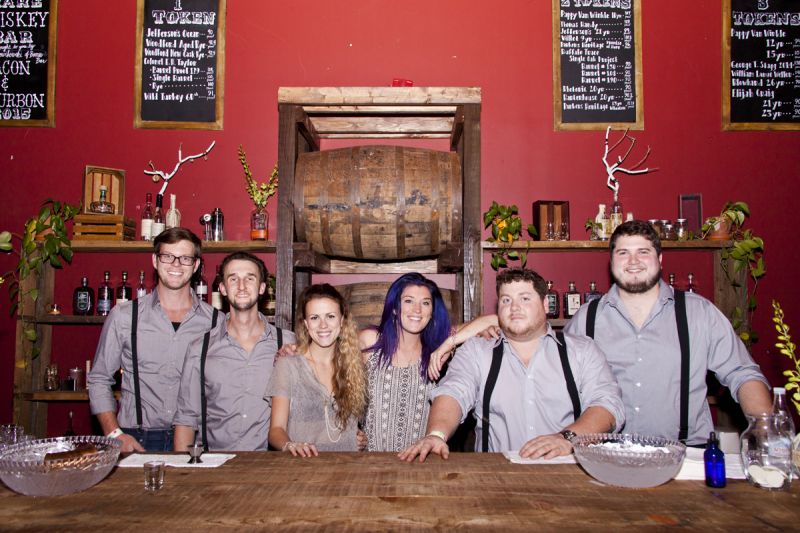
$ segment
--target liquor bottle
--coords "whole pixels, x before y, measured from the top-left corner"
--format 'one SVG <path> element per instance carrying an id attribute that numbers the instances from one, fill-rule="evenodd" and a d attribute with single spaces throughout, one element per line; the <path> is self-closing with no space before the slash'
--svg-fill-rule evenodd
<path id="1" fill-rule="evenodd" d="M 718 440 L 715 432 L 711 432 L 708 440 L 706 449 L 704 452 L 704 458 L 705 480 L 707 486 L 714 488 L 722 488 L 726 486 L 726 477 L 724 453 L 720 449 Z"/>
<path id="2" fill-rule="evenodd" d="M 795 435 L 795 429 L 793 421 L 787 407 L 786 394 L 785 388 L 781 387 L 773 387 L 773 409 L 772 413 L 773 425 L 776 435 L 774 439 L 770 437 L 769 448 L 769 455 L 771 463 L 784 472 L 788 472 L 790 481 L 797 478 L 794 472 L 792 460 L 792 441 Z"/>
<path id="3" fill-rule="evenodd" d="M 110 283 L 110 271 L 104 271 L 104 281 L 99 287 L 97 293 L 97 299 L 96 314 L 102 316 L 107 316 L 109 313 L 113 304 L 112 300 L 113 298 L 113 292 Z"/>
<path id="4" fill-rule="evenodd" d="M 151 240 L 156 238 L 159 234 L 165 230 L 165 220 L 164 215 L 162 209 L 163 197 L 160 193 L 156 197 L 156 203 L 151 230 Z"/>
<path id="5" fill-rule="evenodd" d="M 581 296 L 577 289 L 574 281 L 569 281 L 569 290 L 563 294 L 563 306 L 564 318 L 571 318 L 577 312 L 581 305 Z"/>
<path id="6" fill-rule="evenodd" d="M 597 290 L 595 281 L 590 281 L 589 287 L 589 291 L 584 293 L 584 303 L 588 303 L 593 300 L 602 298 L 602 293 Z"/>
<path id="7" fill-rule="evenodd" d="M 90 210 L 94 213 L 103 214 L 114 214 L 115 210 L 114 204 L 107 201 L 107 187 L 104 185 L 99 186 L 100 198 L 98 201 L 91 202 L 90 206 Z"/>
<path id="8" fill-rule="evenodd" d="M 786 389 L 782 387 L 773 387 L 773 415 L 775 418 L 776 429 L 780 431 L 784 430 L 794 437 L 795 434 L 795 429 L 792 417 L 787 408 Z"/>
<path id="9" fill-rule="evenodd" d="M 65 437 L 75 436 L 76 434 L 73 428 L 73 412 L 71 409 L 68 413 L 68 425 L 66 430 L 64 434 Z"/>
<path id="10" fill-rule="evenodd" d="M 219 310 L 223 310 L 224 304 L 223 298 L 219 288 L 223 281 L 221 270 L 221 264 L 217 268 L 217 272 L 214 280 L 213 280 L 211 296 L 211 305 Z"/>
<path id="11" fill-rule="evenodd" d="M 141 240 L 150 241 L 151 237 L 153 219 L 152 194 L 150 193 L 146 193 L 146 199 L 145 206 L 142 212 L 141 221 Z"/>
<path id="12" fill-rule="evenodd" d="M 623 223 L 623 207 L 618 198 L 618 192 L 614 191 L 614 200 L 611 207 L 610 216 L 610 222 L 609 233 L 613 234 L 617 227 Z"/>
<path id="13" fill-rule="evenodd" d="M 559 296 L 558 292 L 553 289 L 553 281 L 547 281 L 547 292 L 545 296 L 546 300 L 547 318 L 555 319 L 559 317 L 560 309 L 559 300 Z"/>
<path id="14" fill-rule="evenodd" d="M 675 275 L 674 273 L 670 273 L 668 276 L 669 282 L 670 287 L 674 288 L 675 279 Z"/>
<path id="15" fill-rule="evenodd" d="M 203 264 L 202 261 L 200 267 L 197 272 L 196 281 L 194 285 L 194 289 L 199 299 L 204 302 L 208 302 L 208 285 L 206 280 L 203 274 Z"/>
<path id="16" fill-rule="evenodd" d="M 608 240 L 610 235 L 609 226 L 609 220 L 606 214 L 606 204 L 598 204 L 598 212 L 595 218 L 596 227 L 594 231 L 598 240 Z"/>
<path id="17" fill-rule="evenodd" d="M 688 292 L 690 292 L 695 293 L 694 278 L 692 273 L 688 273 L 687 278 L 688 276 L 687 291 Z"/>
<path id="18" fill-rule="evenodd" d="M 82 277 L 80 286 L 75 289 L 73 295 L 73 314 L 78 315 L 91 315 L 94 309 L 94 292 L 92 288 L 88 286 L 88 277 Z"/>
<path id="19" fill-rule="evenodd" d="M 167 212 L 166 217 L 166 228 L 169 229 L 175 227 L 180 227 L 181 217 L 180 211 L 176 207 L 176 194 L 170 194 L 170 208 Z"/>
<path id="20" fill-rule="evenodd" d="M 128 284 L 127 279 L 128 276 L 127 271 L 123 271 L 121 284 L 117 287 L 116 292 L 116 303 L 118 304 L 122 302 L 128 301 L 132 299 L 132 287 Z"/>
<path id="21" fill-rule="evenodd" d="M 147 288 L 145 284 L 145 274 L 144 270 L 140 270 L 139 277 L 139 283 L 137 287 L 136 295 L 137 299 L 141 298 L 147 294 Z"/>

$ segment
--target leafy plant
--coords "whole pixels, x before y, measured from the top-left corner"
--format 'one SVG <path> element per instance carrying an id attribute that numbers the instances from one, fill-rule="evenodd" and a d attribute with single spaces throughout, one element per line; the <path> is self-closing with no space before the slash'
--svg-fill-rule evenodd
<path id="1" fill-rule="evenodd" d="M 520 241 L 523 223 L 518 214 L 518 207 L 514 205 L 507 206 L 493 202 L 490 208 L 483 215 L 484 228 L 491 227 L 492 236 L 487 241 L 501 244 L 500 249 L 492 253 L 491 265 L 494 271 L 508 266 L 508 260 L 520 260 L 522 268 L 526 265 L 527 257 L 527 252 L 512 249 L 513 242 Z M 525 227 L 528 235 L 533 238 L 537 235 L 535 227 L 530 224 Z"/>
<path id="2" fill-rule="evenodd" d="M 8 282 L 9 294 L 12 303 L 10 311 L 11 316 L 19 312 L 23 317 L 23 329 L 25 338 L 33 344 L 38 338 L 33 322 L 26 319 L 23 307 L 28 299 L 34 303 L 38 300 L 39 292 L 36 286 L 24 290 L 23 283 L 31 274 L 41 275 L 43 266 L 47 264 L 55 268 L 61 268 L 64 261 L 71 262 L 73 254 L 65 223 L 72 219 L 80 211 L 80 206 L 74 206 L 67 203 L 48 199 L 43 204 L 37 216 L 29 219 L 25 222 L 24 231 L 21 235 L 6 231 L 0 233 L 0 250 L 19 255 L 19 261 L 15 269 L 0 276 L 0 285 Z M 14 239 L 19 240 L 19 249 L 14 249 Z M 38 356 L 38 348 L 34 347 L 32 357 Z"/>
<path id="3" fill-rule="evenodd" d="M 772 305 L 774 312 L 773 320 L 777 334 L 778 341 L 774 344 L 780 351 L 780 353 L 788 357 L 794 365 L 794 369 L 786 370 L 782 374 L 788 378 L 785 387 L 786 391 L 792 391 L 790 397 L 799 415 L 800 413 L 800 361 L 795 351 L 797 346 L 792 342 L 789 332 L 789 326 L 784 323 L 784 313 L 778 301 L 773 300 Z"/>
<path id="4" fill-rule="evenodd" d="M 597 236 L 601 230 L 603 226 L 602 224 L 598 222 L 593 218 L 589 217 L 586 221 L 584 225 L 585 229 L 590 233 L 590 240 L 599 240 Z"/>
<path id="5" fill-rule="evenodd" d="M 245 152 L 242 145 L 239 145 L 238 152 L 239 159 L 244 170 L 246 183 L 246 190 L 256 207 L 261 208 L 265 208 L 270 197 L 276 194 L 278 186 L 278 167 L 276 163 L 273 168 L 268 181 L 259 185 L 253 177 L 247 161 Z"/>
<path id="6" fill-rule="evenodd" d="M 739 201 L 735 202 L 727 201 L 719 216 L 716 216 L 707 218 L 701 228 L 701 238 L 705 240 L 708 234 L 716 229 L 722 224 L 729 226 L 732 232 L 740 231 L 741 226 L 744 224 L 746 218 L 750 216 L 749 206 L 745 202 Z"/>

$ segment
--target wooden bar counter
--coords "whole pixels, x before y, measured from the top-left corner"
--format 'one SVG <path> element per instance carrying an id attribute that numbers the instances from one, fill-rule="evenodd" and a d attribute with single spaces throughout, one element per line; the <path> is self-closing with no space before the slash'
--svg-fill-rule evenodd
<path id="1" fill-rule="evenodd" d="M 84 492 L 60 497 L 38 498 L 22 496 L 0 487 L 0 530 L 167 531 L 240 529 L 308 531 L 317 529 L 357 531 L 448 530 L 458 529 L 492 531 L 675 528 L 710 531 L 784 531 L 800 529 L 800 485 L 787 492 L 771 492 L 750 486 L 746 481 L 730 481 L 725 489 L 709 489 L 700 481 L 676 481 L 651 489 L 623 489 L 600 485 L 575 465 L 514 465 L 499 454 L 455 453 L 446 461 L 434 456 L 423 463 L 403 464 L 392 454 L 327 453 L 313 459 L 298 459 L 282 453 L 245 452 L 218 468 L 167 468 L 164 488 L 159 493 L 145 493 L 141 468 L 116 468 L 104 481 Z"/>

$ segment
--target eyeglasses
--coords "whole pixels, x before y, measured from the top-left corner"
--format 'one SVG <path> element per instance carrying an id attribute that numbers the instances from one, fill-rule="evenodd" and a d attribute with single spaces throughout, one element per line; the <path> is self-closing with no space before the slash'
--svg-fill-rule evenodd
<path id="1" fill-rule="evenodd" d="M 160 253 L 156 255 L 159 261 L 160 262 L 166 264 L 172 264 L 175 262 L 176 258 L 182 266 L 190 266 L 194 264 L 197 259 L 197 256 L 176 256 L 170 253 Z"/>

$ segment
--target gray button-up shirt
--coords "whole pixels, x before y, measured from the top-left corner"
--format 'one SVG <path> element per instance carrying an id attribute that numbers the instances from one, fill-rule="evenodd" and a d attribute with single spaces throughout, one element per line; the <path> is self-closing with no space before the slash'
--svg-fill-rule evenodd
<path id="1" fill-rule="evenodd" d="M 483 427 L 482 421 L 484 388 L 491 364 L 493 348 L 501 341 L 504 346 L 504 354 L 497 381 L 491 398 L 489 450 L 495 452 L 516 450 L 535 437 L 560 431 L 574 422 L 572 402 L 567 389 L 558 349 L 558 341 L 548 323 L 547 331 L 526 368 L 504 336 L 496 340 L 473 338 L 464 343 L 458 350 L 441 382 L 430 394 L 432 399 L 445 394 L 453 398 L 460 404 L 462 421 L 473 407 L 477 422 L 476 433 L 476 451 L 481 448 Z M 617 428 L 624 424 L 624 412 L 619 388 L 603 354 L 591 339 L 566 335 L 566 340 L 570 365 L 578 389 L 582 410 L 595 406 L 605 408 L 615 418 Z"/>
<path id="2" fill-rule="evenodd" d="M 271 375 L 278 347 L 276 330 L 259 312 L 259 318 L 265 326 L 265 331 L 249 354 L 229 333 L 224 315 L 210 336 L 205 368 L 207 408 L 207 435 L 209 448 L 213 450 L 230 450 L 245 451 L 266 450 L 271 411 L 269 403 L 263 398 L 265 389 Z M 182 373 L 177 413 L 174 420 L 175 425 L 185 425 L 199 431 L 201 425 L 200 362 L 203 340 L 202 336 L 189 346 Z M 283 343 L 295 343 L 293 332 L 283 330 Z"/>
<path id="3" fill-rule="evenodd" d="M 137 348 L 143 421 L 143 427 L 149 429 L 166 429 L 171 427 L 176 409 L 181 370 L 189 343 L 204 334 L 210 327 L 213 308 L 199 300 L 192 291 L 193 304 L 176 331 L 160 304 L 157 289 L 138 300 Z M 95 355 L 94 364 L 87 381 L 92 414 L 117 411 L 117 404 L 111 388 L 114 383 L 114 374 L 122 367 L 121 399 L 118 420 L 121 427 L 136 427 L 136 417 L 131 350 L 132 301 L 115 305 L 106 319 Z"/>
<path id="4" fill-rule="evenodd" d="M 601 298 L 597 311 L 594 337 L 605 354 L 620 385 L 626 412 L 625 432 L 677 439 L 679 431 L 681 353 L 677 330 L 673 292 L 669 285 L 660 280 L 658 299 L 649 316 L 639 330 L 631 320 L 620 298 L 618 286 L 614 285 L 608 293 Z M 713 425 L 707 399 L 706 374 L 709 369 L 715 373 L 719 382 L 728 387 L 735 399 L 740 385 L 751 380 L 767 381 L 724 315 L 708 300 L 694 293 L 685 293 L 690 344 L 689 430 L 687 444 L 700 444 L 706 442 Z M 587 306 L 583 305 L 564 330 L 573 334 L 585 335 Z"/>

